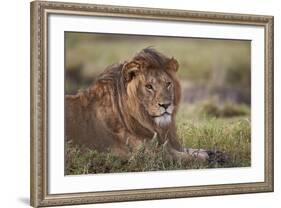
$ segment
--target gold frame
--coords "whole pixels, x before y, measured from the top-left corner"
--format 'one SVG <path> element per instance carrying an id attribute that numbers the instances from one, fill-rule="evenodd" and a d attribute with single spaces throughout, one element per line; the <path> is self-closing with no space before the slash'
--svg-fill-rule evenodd
<path id="1" fill-rule="evenodd" d="M 273 192 L 273 102 L 273 17 L 256 15 L 190 11 L 160 9 L 113 6 L 54 2 L 35 1 L 31 3 L 31 149 L 31 205 L 35 207 L 59 205 L 73 205 L 91 203 L 98 203 L 128 201 L 160 199 L 188 197 L 247 193 L 268 192 Z M 154 20 L 186 21 L 190 22 L 215 23 L 261 26 L 265 28 L 265 112 L 265 165 L 264 169 L 265 173 L 265 177 L 264 182 L 233 184 L 179 187 L 135 190 L 115 191 L 65 194 L 48 194 L 47 152 L 48 124 L 47 118 L 48 112 L 48 96 L 47 45 L 48 38 L 47 36 L 48 14 L 61 14 L 105 16 L 131 18 L 142 18 Z"/>

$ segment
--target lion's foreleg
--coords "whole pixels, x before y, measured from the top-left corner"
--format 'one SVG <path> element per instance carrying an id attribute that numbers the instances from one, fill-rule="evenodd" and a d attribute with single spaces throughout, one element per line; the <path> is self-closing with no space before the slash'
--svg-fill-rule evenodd
<path id="1" fill-rule="evenodd" d="M 219 151 L 213 151 L 201 149 L 186 148 L 185 147 L 183 151 L 179 151 L 174 149 L 170 149 L 170 152 L 172 156 L 176 159 L 184 160 L 188 160 L 197 159 L 202 161 L 215 162 L 221 164 L 222 164 L 228 161 L 229 159 L 228 153 L 227 155 L 226 153 Z"/>
<path id="2" fill-rule="evenodd" d="M 209 159 L 209 155 L 207 151 L 202 149 L 198 149 L 184 148 L 184 151 L 179 151 L 174 149 L 170 149 L 170 152 L 174 158 L 183 160 L 187 160 L 198 159 L 203 161 L 207 161 Z"/>
<path id="3" fill-rule="evenodd" d="M 207 150 L 201 149 L 185 148 L 184 147 L 184 152 L 187 153 L 187 154 L 192 156 L 193 158 L 197 158 L 203 160 L 207 160 L 209 159 L 209 155 Z"/>

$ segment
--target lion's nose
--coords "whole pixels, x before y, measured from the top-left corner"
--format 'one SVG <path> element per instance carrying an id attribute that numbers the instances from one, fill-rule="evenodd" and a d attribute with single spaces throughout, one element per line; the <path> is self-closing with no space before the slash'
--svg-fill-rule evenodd
<path id="1" fill-rule="evenodd" d="M 170 103 L 159 103 L 159 106 L 164 108 L 165 109 L 166 109 L 172 104 Z"/>

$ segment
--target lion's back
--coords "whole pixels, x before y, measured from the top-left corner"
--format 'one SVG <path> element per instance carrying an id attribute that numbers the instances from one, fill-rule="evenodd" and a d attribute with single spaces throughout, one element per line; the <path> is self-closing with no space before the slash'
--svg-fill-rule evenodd
<path id="1" fill-rule="evenodd" d="M 65 136 L 67 141 L 72 141 L 73 143 L 78 145 L 96 149 L 100 151 L 106 151 L 109 149 L 114 149 L 118 146 L 120 141 L 115 138 L 114 134 L 120 132 L 122 127 L 119 120 L 118 113 L 118 108 L 116 104 L 116 90 L 114 87 L 117 77 L 114 77 L 112 71 L 108 71 L 101 75 L 102 79 L 99 79 L 87 89 L 78 93 L 75 95 L 65 95 Z M 107 79 L 110 77 L 114 79 Z"/>

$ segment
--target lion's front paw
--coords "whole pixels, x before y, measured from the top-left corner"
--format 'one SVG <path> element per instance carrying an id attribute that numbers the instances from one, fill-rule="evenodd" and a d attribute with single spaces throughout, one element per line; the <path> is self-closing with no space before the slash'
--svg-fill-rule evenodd
<path id="1" fill-rule="evenodd" d="M 214 163 L 223 164 L 229 160 L 229 156 L 225 153 L 221 151 L 213 150 L 215 151 L 209 150 L 199 149 L 185 148 L 184 151 L 194 158 L 204 161 L 208 161 L 210 163 Z"/>
<path id="2" fill-rule="evenodd" d="M 199 159 L 205 161 L 209 160 L 209 155 L 207 151 L 202 149 L 195 149 L 189 148 L 185 148 L 185 150 L 183 150 L 194 158 Z"/>
<path id="3" fill-rule="evenodd" d="M 216 163 L 223 164 L 229 160 L 229 156 L 225 153 L 220 151 L 214 150 L 216 151 L 207 150 L 209 151 L 206 151 L 209 157 L 208 160 L 211 163 Z"/>

